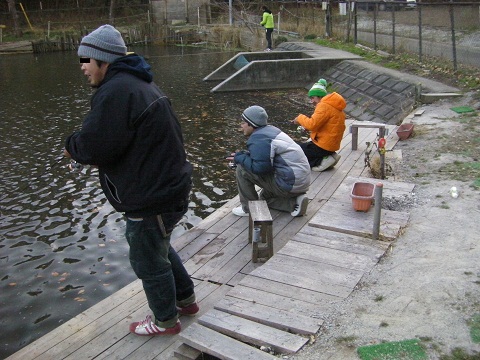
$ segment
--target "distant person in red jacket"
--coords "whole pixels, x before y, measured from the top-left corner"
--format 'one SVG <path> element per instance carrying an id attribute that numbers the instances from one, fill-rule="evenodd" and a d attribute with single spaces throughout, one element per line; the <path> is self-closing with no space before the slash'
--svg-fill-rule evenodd
<path id="1" fill-rule="evenodd" d="M 310 137 L 309 141 L 299 144 L 302 148 L 309 162 L 312 171 L 316 171 L 320 172 L 333 167 L 339 160 L 341 156 L 334 152 L 340 149 L 340 144 L 346 127 L 345 122 L 346 116 L 344 112 L 346 105 L 345 99 L 339 94 L 335 92 L 327 94 L 327 83 L 325 79 L 321 79 L 311 87 L 308 93 L 311 103 L 315 105 L 314 113 L 309 117 L 303 114 L 299 114 L 292 122 L 301 126 L 306 130 L 310 132 Z"/>

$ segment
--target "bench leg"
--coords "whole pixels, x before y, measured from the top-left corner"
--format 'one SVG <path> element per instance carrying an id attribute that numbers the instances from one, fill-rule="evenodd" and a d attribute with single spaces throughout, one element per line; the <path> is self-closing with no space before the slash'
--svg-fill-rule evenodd
<path id="1" fill-rule="evenodd" d="M 258 262 L 258 258 L 263 258 L 267 260 L 273 256 L 273 229 L 271 225 L 261 225 L 261 242 L 257 242 L 253 242 L 252 249 L 252 262 L 254 263 Z M 259 246 L 260 243 L 266 244 Z"/>
<path id="2" fill-rule="evenodd" d="M 358 127 L 354 126 L 351 127 L 352 138 L 352 142 L 351 144 L 352 150 L 357 150 L 358 146 Z"/>
<path id="3" fill-rule="evenodd" d="M 249 225 L 248 242 L 251 243 L 252 243 L 252 239 L 254 228 L 252 217 L 250 215 L 249 220 Z"/>

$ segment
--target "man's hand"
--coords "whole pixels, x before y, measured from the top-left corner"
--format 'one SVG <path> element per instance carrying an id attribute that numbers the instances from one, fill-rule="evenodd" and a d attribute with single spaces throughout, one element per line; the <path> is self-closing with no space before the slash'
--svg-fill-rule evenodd
<path id="1" fill-rule="evenodd" d="M 229 161 L 233 161 L 234 159 L 234 157 L 236 153 L 234 152 L 232 152 L 229 156 L 225 157 L 225 160 Z"/>
<path id="2" fill-rule="evenodd" d="M 64 156 L 68 158 L 71 158 L 71 156 L 69 152 L 64 148 L 63 151 Z"/>

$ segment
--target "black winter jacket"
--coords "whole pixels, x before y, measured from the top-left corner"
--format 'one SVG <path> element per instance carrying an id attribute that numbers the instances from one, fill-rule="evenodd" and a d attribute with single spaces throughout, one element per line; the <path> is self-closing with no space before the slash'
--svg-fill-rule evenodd
<path id="1" fill-rule="evenodd" d="M 133 54 L 118 59 L 109 66 L 104 79 L 91 99 L 91 108 L 83 122 L 81 130 L 70 135 L 66 140 L 65 148 L 74 160 L 80 163 L 98 166 L 101 186 L 108 200 L 116 210 L 132 217 L 146 216 L 177 211 L 179 206 L 183 205 L 190 191 L 192 167 L 186 159 L 181 128 L 169 100 L 155 84 L 148 64 L 139 56 Z"/>

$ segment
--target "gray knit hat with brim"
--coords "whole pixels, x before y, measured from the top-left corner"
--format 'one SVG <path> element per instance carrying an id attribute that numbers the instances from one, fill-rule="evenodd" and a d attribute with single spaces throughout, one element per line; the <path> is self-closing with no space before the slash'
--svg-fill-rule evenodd
<path id="1" fill-rule="evenodd" d="M 118 58 L 126 55 L 127 49 L 124 41 L 119 31 L 110 25 L 103 25 L 81 39 L 81 43 L 78 49 L 78 56 L 80 57 L 91 58 L 109 63 L 113 63 Z"/>
<path id="2" fill-rule="evenodd" d="M 265 110 L 265 109 L 259 106 L 256 105 L 248 107 L 242 114 L 242 116 L 243 120 L 255 128 L 262 127 L 267 125 L 268 115 Z"/>

